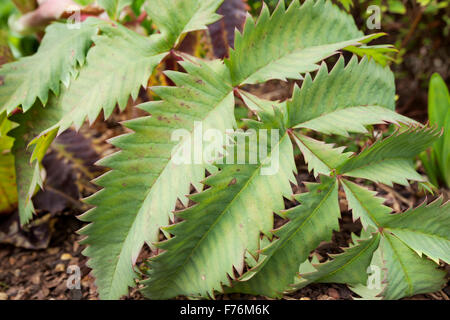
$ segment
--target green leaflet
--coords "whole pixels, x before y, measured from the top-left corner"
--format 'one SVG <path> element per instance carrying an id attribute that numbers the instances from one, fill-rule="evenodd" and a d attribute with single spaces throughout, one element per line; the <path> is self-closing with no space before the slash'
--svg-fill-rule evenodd
<path id="1" fill-rule="evenodd" d="M 294 134 L 295 140 L 301 151 L 305 159 L 305 161 L 308 165 L 308 172 L 314 170 L 314 174 L 316 177 L 320 174 L 330 175 L 333 171 L 346 161 L 351 155 L 351 153 L 343 153 L 346 147 L 333 148 L 333 144 L 327 144 L 321 141 L 316 140 L 300 134 Z"/>
<path id="2" fill-rule="evenodd" d="M 173 297 L 181 294 L 199 296 L 214 296 L 214 291 L 222 291 L 222 286 L 228 282 L 228 277 L 235 278 L 233 269 L 241 274 L 244 267 L 244 256 L 247 251 L 253 252 L 258 248 L 261 231 L 267 235 L 273 226 L 273 213 L 284 209 L 283 197 L 290 197 L 292 192 L 290 182 L 294 183 L 295 167 L 291 142 L 287 133 L 283 133 L 275 146 L 274 144 L 265 158 L 259 158 L 258 164 L 242 164 L 224 165 L 220 172 L 207 178 L 204 183 L 212 188 L 190 197 L 197 204 L 177 214 L 184 221 L 166 228 L 174 237 L 167 241 L 159 243 L 158 247 L 166 251 L 151 259 L 149 265 L 149 279 L 143 283 L 147 286 L 142 290 L 146 296 L 153 299 L 163 299 Z M 262 175 L 263 164 L 269 159 L 279 158 L 279 171 L 272 175 Z"/>
<path id="3" fill-rule="evenodd" d="M 86 54 L 92 43 L 92 38 L 97 32 L 100 25 L 105 23 L 100 20 L 94 19 L 89 19 L 81 24 L 80 29 L 69 29 L 66 24 L 58 23 L 54 23 L 47 27 L 45 36 L 36 54 L 2 66 L 0 70 L 0 114 L 5 111 L 9 114 L 17 107 L 21 106 L 24 112 L 30 109 L 38 97 L 44 106 L 48 101 L 49 90 L 58 95 L 60 91 L 60 81 L 66 86 L 69 86 L 70 78 L 77 73 L 76 67 L 84 64 Z"/>
<path id="4" fill-rule="evenodd" d="M 376 192 L 367 189 L 354 183 L 344 179 L 341 179 L 342 183 L 348 202 L 349 209 L 352 210 L 353 219 L 355 220 L 359 218 L 365 230 L 370 226 L 374 228 L 373 231 L 379 230 L 381 228 L 381 224 L 388 218 L 392 209 L 383 205 L 385 199 L 380 197 L 376 197 Z"/>
<path id="5" fill-rule="evenodd" d="M 347 51 L 352 52 L 360 56 L 366 56 L 371 58 L 383 67 L 387 66 L 389 61 L 396 61 L 392 56 L 388 55 L 398 52 L 398 51 L 394 46 L 390 45 L 378 45 L 368 46 L 362 45 L 358 47 L 352 46 L 346 48 Z"/>
<path id="6" fill-rule="evenodd" d="M 99 5 L 103 7 L 107 12 L 110 18 L 114 20 L 118 19 L 118 14 L 120 13 L 123 8 L 131 4 L 133 0 L 99 0 Z"/>
<path id="7" fill-rule="evenodd" d="M 88 53 L 86 66 L 81 71 L 78 77 L 61 97 L 59 103 L 64 111 L 64 115 L 54 127 L 59 127 L 58 133 L 63 132 L 73 124 L 78 128 L 82 125 L 86 118 L 92 123 L 103 109 L 105 119 L 109 117 L 117 104 L 122 111 L 126 107 L 130 95 L 135 101 L 141 86 L 146 86 L 148 79 L 156 66 L 166 54 L 161 51 L 160 43 L 154 41 L 124 27 L 118 25 L 114 27 L 110 26 L 102 28 L 103 34 L 94 38 L 95 45 Z"/>
<path id="8" fill-rule="evenodd" d="M 93 269 L 101 297 L 105 299 L 115 299 L 127 293 L 127 286 L 134 286 L 134 273 L 132 267 L 145 241 L 150 245 L 158 240 L 159 228 L 168 224 L 178 198 L 183 200 L 189 192 L 190 183 L 196 183 L 204 177 L 206 164 L 176 164 L 171 156 L 173 151 L 191 144 L 190 140 L 184 138 L 180 141 L 171 139 L 173 132 L 178 129 L 183 129 L 192 134 L 195 122 L 201 123 L 204 131 L 210 128 L 216 128 L 222 132 L 235 126 L 233 111 L 234 101 L 229 81 L 229 73 L 221 61 L 203 62 L 190 57 L 191 62 L 183 62 L 182 66 L 188 73 L 170 72 L 166 73 L 178 87 L 158 87 L 153 89 L 163 100 L 141 105 L 141 108 L 149 112 L 150 116 L 126 122 L 125 126 L 135 132 L 115 138 L 112 143 L 122 151 L 100 161 L 102 165 L 113 169 L 95 182 L 105 188 L 87 200 L 95 208 L 81 217 L 85 221 L 93 222 L 81 231 L 88 237 L 85 243 L 89 245 L 84 254 L 90 257 L 89 264 Z"/>
<path id="9" fill-rule="evenodd" d="M 11 120 L 19 125 L 8 134 L 15 139 L 12 149 L 12 153 L 15 159 L 15 163 L 17 182 L 20 221 L 22 225 L 27 224 L 32 217 L 34 209 L 31 199 L 35 192 L 38 185 L 42 186 L 40 167 L 41 162 L 49 146 L 57 134 L 54 130 L 41 136 L 41 144 L 37 147 L 29 145 L 33 138 L 42 132 L 43 129 L 51 126 L 60 119 L 62 111 L 57 104 L 57 98 L 52 94 L 45 109 L 40 102 L 36 102 L 34 106 L 26 113 L 20 113 L 12 116 Z"/>
<path id="10" fill-rule="evenodd" d="M 384 232 L 381 242 L 381 247 L 383 251 L 383 258 L 387 272 L 387 281 L 388 285 L 382 294 L 384 298 L 389 300 L 394 299 L 399 299 L 406 296 L 411 296 L 417 294 L 437 291 L 441 289 L 445 283 L 445 271 L 437 269 L 437 265 L 424 257 L 420 257 L 400 240 L 394 236 Z"/>
<path id="11" fill-rule="evenodd" d="M 287 106 L 289 117 L 289 127 L 304 127 L 320 131 L 325 128 L 324 133 L 340 134 L 346 136 L 348 132 L 365 132 L 364 125 L 400 121 L 409 123 L 408 118 L 397 115 L 393 112 L 395 105 L 395 87 L 393 74 L 389 68 L 384 68 L 364 57 L 359 63 L 355 55 L 346 66 L 342 56 L 329 73 L 325 63 L 323 63 L 313 81 L 311 76 L 307 74 L 301 88 L 295 86 L 292 100 L 288 101 Z M 358 117 L 363 111 L 365 106 L 370 107 L 364 116 Z M 349 118 L 342 120 L 343 116 L 352 116 Z M 361 109 L 352 109 L 357 106 Z M 351 108 L 352 112 L 346 109 Z M 376 114 L 372 114 L 375 110 Z"/>
<path id="12" fill-rule="evenodd" d="M 233 86 L 258 83 L 273 79 L 284 79 L 288 78 L 301 79 L 300 73 L 310 72 L 318 69 L 318 62 L 334 54 L 339 50 L 351 45 L 358 45 L 380 35 L 364 36 L 357 28 L 351 16 L 342 11 L 329 1 L 315 1 L 309 0 L 300 6 L 299 1 L 293 1 L 286 11 L 285 6 L 285 1 L 281 0 L 271 16 L 268 8 L 265 4 L 256 24 L 252 17 L 248 17 L 242 34 L 236 32 L 235 41 L 235 49 L 230 51 L 230 58 L 225 61 L 231 72 Z"/>
<path id="13" fill-rule="evenodd" d="M 347 176 L 362 178 L 389 185 L 396 183 L 403 185 L 407 185 L 409 180 L 424 181 L 422 177 L 416 172 L 412 163 L 411 159 L 431 145 L 437 139 L 439 132 L 435 129 L 417 126 L 419 127 L 412 127 L 402 132 L 398 131 L 392 135 L 383 140 L 378 141 L 368 148 L 364 150 L 359 154 L 351 158 L 336 171 Z"/>
<path id="14" fill-rule="evenodd" d="M 450 201 L 442 205 L 443 200 L 440 198 L 428 205 L 423 204 L 420 206 L 400 214 L 392 215 L 383 224 L 384 228 L 395 235 L 411 248 L 420 254 L 424 253 L 433 260 L 442 260 L 449 264 L 450 260 Z"/>
<path id="15" fill-rule="evenodd" d="M 321 176 L 321 183 L 308 184 L 309 192 L 294 196 L 302 205 L 287 210 L 285 215 L 290 221 L 282 227 L 274 231 L 274 235 L 278 238 L 261 251 L 260 262 L 240 278 L 233 285 L 232 291 L 272 297 L 281 297 L 283 293 L 294 281 L 298 272 L 300 263 L 306 260 L 311 251 L 315 249 L 322 241 L 331 241 L 332 231 L 339 229 L 338 219 L 340 215 L 338 199 L 338 185 L 336 179 Z"/>
<path id="16" fill-rule="evenodd" d="M 161 39 L 165 42 L 167 50 L 178 44 L 181 36 L 190 31 L 205 29 L 208 24 L 211 24 L 218 20 L 221 16 L 215 13 L 223 0 L 149 0 L 146 6 L 146 10 L 151 19 L 161 31 Z"/>
<path id="17" fill-rule="evenodd" d="M 356 240 L 354 245 L 344 250 L 343 254 L 333 255 L 333 260 L 327 262 L 322 264 L 316 265 L 316 271 L 311 273 L 301 274 L 303 281 L 302 281 L 294 287 L 298 289 L 303 287 L 312 282 L 319 283 L 340 283 L 352 285 L 362 284 L 366 284 L 368 277 L 367 270 L 371 263 L 373 254 L 378 247 L 380 239 L 380 234 L 375 234 L 368 239 L 362 240 Z"/>

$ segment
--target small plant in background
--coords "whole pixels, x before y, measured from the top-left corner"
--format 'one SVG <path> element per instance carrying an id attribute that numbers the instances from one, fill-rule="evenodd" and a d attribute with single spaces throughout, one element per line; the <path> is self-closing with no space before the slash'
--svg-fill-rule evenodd
<path id="1" fill-rule="evenodd" d="M 450 189 L 450 97 L 447 85 L 439 74 L 436 73 L 432 75 L 429 84 L 428 107 L 428 113 L 430 125 L 435 126 L 443 131 L 442 136 L 428 150 L 421 154 L 420 158 L 427 174 L 431 182 L 437 187 L 441 185 L 449 189 Z"/>
<path id="2" fill-rule="evenodd" d="M 23 225 L 32 219 L 34 209 L 32 198 L 38 186 L 42 184 L 42 159 L 53 140 L 73 125 L 78 130 L 87 118 L 92 124 L 101 113 L 108 119 L 117 106 L 123 112 L 130 98 L 135 101 L 141 87 L 147 88 L 149 79 L 160 63 L 173 58 L 181 68 L 164 72 L 173 85 L 150 88 L 159 99 L 136 106 L 148 114 L 122 124 L 131 131 L 110 141 L 120 151 L 101 160 L 101 165 L 112 169 L 94 182 L 103 189 L 85 201 L 94 207 L 79 218 L 89 223 L 82 231 L 89 261 L 102 299 L 118 299 L 138 283 L 146 285 L 142 291 L 150 299 L 174 298 L 178 295 L 210 298 L 223 292 L 237 292 L 279 298 L 286 293 L 314 282 L 344 283 L 361 292 L 367 283 L 369 265 L 382 270 L 383 280 L 372 294 L 392 299 L 438 290 L 445 284 L 445 272 L 439 269 L 439 261 L 450 262 L 450 204 L 439 199 L 395 215 L 373 191 L 359 185 L 362 181 L 391 186 L 395 183 L 406 186 L 412 181 L 426 181 L 414 168 L 413 158 L 438 141 L 439 131 L 396 113 L 394 75 L 388 67 L 378 64 L 387 46 L 369 46 L 370 42 L 383 34 L 364 35 L 356 26 L 351 16 L 326 0 L 290 1 L 289 7 L 281 0 L 272 13 L 264 4 L 257 19 L 249 16 L 232 41 L 221 39 L 233 48 L 219 54 L 223 59 L 205 60 L 180 51 L 181 41 L 193 31 L 205 29 L 220 18 L 216 13 L 222 0 L 148 0 L 144 10 L 159 31 L 142 35 L 121 25 L 121 10 L 134 1 L 103 1 L 103 5 L 112 21 L 88 18 L 75 30 L 60 22 L 49 25 L 36 54 L 5 65 L 0 70 L 0 123 L 7 118 L 18 125 L 9 132 L 14 141 L 11 151 L 15 164 L 20 216 Z M 190 147 L 190 139 L 173 140 L 174 133 L 183 130 L 194 136 L 199 123 L 203 133 L 213 128 L 223 134 L 236 128 L 235 104 L 241 101 L 255 117 L 245 120 L 246 134 L 268 152 L 260 152 L 252 164 L 225 162 L 176 163 L 172 152 Z M 308 257 L 321 242 L 330 240 L 334 231 L 338 230 L 341 213 L 339 202 L 344 196 L 355 220 L 359 219 L 364 229 L 359 237 L 353 236 L 353 245 L 329 262 L 317 265 Z M 393 125 L 395 131 L 387 137 L 374 139 L 359 153 L 346 152 L 346 146 L 336 147 L 314 138 L 316 134 L 339 136 L 347 144 L 353 144 L 351 133 L 366 135 L 370 126 Z M 264 100 L 248 92 L 252 85 L 287 79 L 302 80 L 301 86 L 295 85 L 291 98 L 284 102 Z M 294 146 L 298 148 L 317 182 L 305 183 L 308 191 L 293 195 L 292 185 L 297 186 Z M 144 243 L 158 254 L 148 260 L 145 275 L 139 275 L 134 267 Z M 270 175 L 262 174 L 265 164 L 279 161 L 278 170 Z M 355 53 L 350 59 L 327 60 L 343 51 Z M 274 229 L 275 214 L 283 221 L 281 228 Z M 270 136 L 270 146 L 262 132 L 278 132 Z M 203 155 L 211 145 L 205 143 L 199 150 Z M 224 154 L 225 159 L 234 160 L 234 152 Z M 293 207 L 287 209 L 284 199 L 292 200 Z M 185 206 L 185 210 L 175 210 L 178 201 Z M 241 149 L 238 140 L 229 150 Z"/>

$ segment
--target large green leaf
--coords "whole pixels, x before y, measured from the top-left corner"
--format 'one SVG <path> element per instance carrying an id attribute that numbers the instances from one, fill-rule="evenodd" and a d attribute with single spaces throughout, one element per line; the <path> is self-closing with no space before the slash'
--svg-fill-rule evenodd
<path id="1" fill-rule="evenodd" d="M 293 1 L 286 11 L 285 1 L 281 0 L 271 16 L 265 3 L 260 16 L 256 23 L 252 17 L 248 17 L 242 34 L 237 33 L 235 37 L 235 49 L 230 51 L 230 57 L 226 62 L 231 72 L 233 86 L 263 82 L 270 79 L 284 79 L 288 78 L 301 79 L 300 73 L 310 72 L 318 69 L 318 62 L 334 54 L 339 50 L 351 45 L 356 45 L 374 38 L 379 35 L 364 36 L 357 28 L 351 16 L 341 10 L 329 1 L 318 0 L 320 1 L 307 0 L 302 6 L 297 0 Z"/>
<path id="2" fill-rule="evenodd" d="M 431 128 L 416 126 L 403 131 L 398 131 L 385 139 L 377 141 L 371 146 L 363 151 L 359 154 L 351 158 L 338 169 L 338 173 L 348 176 L 362 178 L 390 185 L 393 183 L 408 185 L 408 180 L 425 181 L 415 170 L 412 161 L 413 158 L 432 144 L 439 137 L 439 131 Z"/>
<path id="3" fill-rule="evenodd" d="M 437 269 L 437 265 L 424 257 L 419 257 L 415 252 L 396 237 L 388 233 L 384 233 L 381 242 L 381 247 L 383 251 L 383 258 L 387 272 L 387 281 L 388 285 L 383 293 L 384 299 L 399 299 L 406 296 L 411 296 L 417 294 L 437 291 L 441 289 L 445 283 L 445 271 Z"/>
<path id="4" fill-rule="evenodd" d="M 171 154 L 191 144 L 190 138 L 185 137 L 179 141 L 173 139 L 174 130 L 183 129 L 190 133 L 194 132 L 196 122 L 203 127 L 203 131 L 214 127 L 222 132 L 235 126 L 233 110 L 234 104 L 228 71 L 221 61 L 203 62 L 191 59 L 181 64 L 188 73 L 168 72 L 167 74 L 178 87 L 157 87 L 152 90 L 164 100 L 149 103 L 139 106 L 152 115 L 126 122 L 125 126 L 135 132 L 115 138 L 112 143 L 122 151 L 100 161 L 102 165 L 113 169 L 95 182 L 105 188 L 87 200 L 97 207 L 82 216 L 82 220 L 92 222 L 81 232 L 89 237 L 85 241 L 88 246 L 84 254 L 90 257 L 89 264 L 93 269 L 100 295 L 103 299 L 113 299 L 127 293 L 127 286 L 134 286 L 134 273 L 132 267 L 145 241 L 150 245 L 158 240 L 159 228 L 168 224 L 178 198 L 187 204 L 185 195 L 189 194 L 190 183 L 198 183 L 204 176 L 206 164 L 178 164 Z"/>
<path id="5" fill-rule="evenodd" d="M 336 179 L 322 176 L 321 183 L 308 184 L 309 192 L 294 196 L 302 205 L 287 210 L 285 215 L 290 221 L 282 227 L 274 231 L 274 235 L 278 238 L 262 250 L 259 263 L 240 278 L 233 285 L 232 291 L 272 297 L 281 297 L 283 293 L 294 281 L 298 272 L 300 263 L 306 260 L 311 251 L 315 249 L 321 242 L 331 240 L 332 231 L 339 229 L 338 219 L 340 215 L 338 199 L 338 185 Z"/>
<path id="6" fill-rule="evenodd" d="M 258 247 L 261 232 L 268 235 L 273 226 L 273 212 L 278 212 L 284 208 L 283 196 L 290 199 L 292 193 L 290 182 L 294 183 L 295 164 L 293 160 L 293 149 L 288 134 L 284 133 L 276 144 L 271 146 L 266 157 L 259 157 L 257 164 L 241 164 L 225 165 L 220 172 L 207 178 L 204 183 L 211 188 L 190 198 L 197 204 L 177 214 L 184 221 L 166 228 L 174 237 L 157 245 L 165 251 L 149 261 L 149 280 L 144 281 L 146 286 L 143 291 L 146 296 L 153 299 L 164 299 L 179 295 L 214 296 L 214 291 L 222 291 L 222 286 L 228 283 L 228 277 L 235 278 L 234 269 L 241 275 L 244 267 L 244 256 L 247 251 L 254 252 Z M 269 160 L 279 161 L 279 170 L 271 175 L 262 174 L 264 165 Z"/>
<path id="7" fill-rule="evenodd" d="M 391 215 L 388 220 L 383 223 L 384 228 L 394 234 L 410 247 L 420 254 L 424 253 L 429 257 L 435 260 L 441 259 L 450 264 L 450 201 L 442 206 L 442 198 L 439 199 L 428 205 L 424 204 L 401 214 Z"/>
<path id="8" fill-rule="evenodd" d="M 215 13 L 223 0 L 149 0 L 146 6 L 146 10 L 151 19 L 161 31 L 161 38 L 165 43 L 168 50 L 178 43 L 181 36 L 186 33 L 191 31 L 205 29 L 208 24 L 211 24 L 220 19 L 220 15 Z"/>
<path id="9" fill-rule="evenodd" d="M 100 20 L 94 19 L 88 19 L 80 25 L 80 29 L 69 29 L 67 25 L 62 23 L 55 23 L 47 27 L 45 36 L 36 54 L 2 66 L 0 70 L 0 113 L 6 112 L 10 113 L 17 107 L 21 106 L 24 111 L 30 110 L 38 97 L 45 106 L 49 96 L 49 90 L 58 95 L 60 91 L 60 81 L 68 87 L 71 77 L 77 73 L 77 66 L 84 64 L 86 54 L 92 43 L 92 37 L 96 34 L 99 25 L 105 23 Z"/>
<path id="10" fill-rule="evenodd" d="M 388 68 L 384 68 L 364 57 L 360 63 L 355 55 L 346 66 L 342 56 L 329 73 L 326 64 L 322 64 L 314 80 L 307 74 L 300 89 L 295 85 L 292 100 L 288 101 L 289 127 L 303 127 L 335 134 L 347 135 L 347 132 L 365 132 L 364 125 L 399 121 L 410 122 L 405 118 L 393 112 L 395 104 L 395 87 L 393 74 Z"/>

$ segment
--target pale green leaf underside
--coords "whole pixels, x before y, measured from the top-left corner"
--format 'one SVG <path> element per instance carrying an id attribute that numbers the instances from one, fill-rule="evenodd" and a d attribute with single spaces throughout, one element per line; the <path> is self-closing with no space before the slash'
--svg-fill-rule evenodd
<path id="1" fill-rule="evenodd" d="M 272 79 L 284 79 L 288 78 L 301 79 L 300 73 L 310 72 L 318 69 L 317 63 L 333 54 L 338 50 L 367 41 L 379 35 L 364 36 L 357 28 L 351 16 L 341 11 L 329 1 L 313 1 L 309 0 L 300 6 L 299 1 L 293 1 L 287 10 L 283 0 L 278 5 L 273 14 L 269 13 L 268 8 L 265 4 L 256 23 L 250 15 L 247 20 L 242 34 L 236 32 L 235 41 L 235 49 L 230 51 L 230 58 L 226 61 L 231 73 L 233 86 L 244 84 L 252 84 L 266 81 Z"/>
<path id="2" fill-rule="evenodd" d="M 288 135 L 284 134 L 266 157 L 254 165 L 246 164 L 224 165 L 220 172 L 208 178 L 204 183 L 212 187 L 190 198 L 198 204 L 177 214 L 185 221 L 165 229 L 176 237 L 157 245 L 166 252 L 150 260 L 149 280 L 145 281 L 144 295 L 153 299 L 163 299 L 180 295 L 213 296 L 215 291 L 222 291 L 222 285 L 226 284 L 229 276 L 234 278 L 233 268 L 242 274 L 244 266 L 244 256 L 247 251 L 253 252 L 258 248 L 260 233 L 268 234 L 273 226 L 273 213 L 284 208 L 283 196 L 290 197 L 292 191 L 289 183 L 295 181 L 293 174 L 295 170 L 292 145 Z M 275 159 L 279 155 L 284 155 L 280 158 L 279 169 L 274 175 L 262 175 L 263 164 L 269 159 Z"/>
<path id="3" fill-rule="evenodd" d="M 83 230 L 83 234 L 88 235 L 85 254 L 90 257 L 89 264 L 94 270 L 101 297 L 108 299 L 118 298 L 127 292 L 127 286 L 134 286 L 134 273 L 131 267 L 145 241 L 151 245 L 158 240 L 159 228 L 168 224 L 178 198 L 187 204 L 185 196 L 189 193 L 190 183 L 200 181 L 204 176 L 206 164 L 178 164 L 171 158 L 172 152 L 192 142 L 186 139 L 172 141 L 172 133 L 178 129 L 183 129 L 190 133 L 194 131 L 194 122 L 200 123 L 204 130 L 215 128 L 222 132 L 235 126 L 233 114 L 234 101 L 228 81 L 229 75 L 223 64 L 218 61 L 202 62 L 196 60 L 196 63 L 182 63 L 188 74 L 173 72 L 167 73 L 178 87 L 160 87 L 152 89 L 164 100 L 141 105 L 141 107 L 152 115 L 130 121 L 124 124 L 135 133 L 115 138 L 112 143 L 122 151 L 100 161 L 102 164 L 113 169 L 96 181 L 103 189 L 88 200 L 95 208 L 84 215 L 83 220 L 93 222 Z M 115 241 L 111 242 L 111 236 Z"/>
<path id="4" fill-rule="evenodd" d="M 322 176 L 320 184 L 307 184 L 311 192 L 295 196 L 301 204 L 288 210 L 286 214 L 290 221 L 279 229 L 275 230 L 273 234 L 279 238 L 261 251 L 260 262 L 237 281 L 233 283 L 232 291 L 272 297 L 281 297 L 283 293 L 290 285 L 294 283 L 298 272 L 300 263 L 306 260 L 311 251 L 318 246 L 321 241 L 327 241 L 331 239 L 332 231 L 338 229 L 338 219 L 340 215 L 338 200 L 338 185 L 335 179 Z"/>
<path id="5" fill-rule="evenodd" d="M 2 66 L 0 70 L 0 115 L 5 110 L 9 114 L 17 107 L 21 106 L 24 111 L 30 110 L 37 98 L 45 105 L 49 96 L 49 90 L 58 95 L 60 91 L 61 82 L 67 87 L 72 76 L 76 74 L 76 67 L 84 64 L 86 54 L 92 43 L 92 38 L 97 32 L 98 26 L 105 23 L 100 20 L 93 19 L 89 19 L 80 25 L 80 29 L 69 29 L 67 25 L 62 23 L 54 23 L 47 27 L 45 36 L 36 54 Z"/>

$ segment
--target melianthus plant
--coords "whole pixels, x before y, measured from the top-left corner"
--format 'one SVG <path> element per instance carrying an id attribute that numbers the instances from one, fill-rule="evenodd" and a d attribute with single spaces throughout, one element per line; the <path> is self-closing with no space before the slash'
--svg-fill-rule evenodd
<path id="1" fill-rule="evenodd" d="M 142 291 L 150 299 L 164 299 L 180 295 L 212 297 L 219 292 L 238 292 L 275 297 L 313 282 L 347 283 L 356 290 L 366 283 L 368 265 L 379 265 L 386 277 L 380 292 L 385 299 L 392 299 L 438 290 L 445 282 L 445 274 L 435 262 L 450 262 L 450 205 L 439 200 L 396 215 L 373 192 L 351 181 L 355 178 L 391 185 L 425 180 L 415 170 L 411 159 L 435 142 L 440 132 L 394 112 L 395 86 L 392 72 L 374 61 L 384 46 L 367 46 L 368 42 L 382 34 L 364 36 L 356 27 L 352 18 L 328 1 L 293 1 L 287 9 L 282 0 L 271 15 L 265 6 L 256 22 L 249 15 L 242 33 L 236 33 L 234 46 L 227 59 L 208 61 L 177 52 L 176 48 L 185 33 L 200 29 L 217 20 L 216 10 L 221 0 L 149 0 L 146 11 L 161 33 L 144 37 L 118 24 L 92 19 L 83 22 L 80 29 L 69 29 L 59 22 L 49 26 L 37 55 L 4 66 L 0 71 L 0 114 L 11 115 L 18 106 L 23 110 L 10 118 L 20 125 L 10 133 L 15 139 L 13 153 L 15 157 L 21 222 L 26 223 L 33 215 L 31 198 L 40 179 L 40 162 L 52 140 L 73 124 L 78 130 L 87 117 L 92 124 L 102 110 L 106 119 L 118 104 L 122 111 L 130 95 L 135 100 L 140 86 L 145 86 L 154 68 L 168 55 L 177 56 L 185 72 L 166 71 L 175 86 L 151 88 L 161 100 L 138 105 L 150 115 L 123 123 L 133 133 L 114 138 L 111 143 L 121 151 L 102 160 L 101 165 L 113 169 L 95 181 L 103 189 L 85 201 L 95 207 L 80 217 L 91 224 L 80 231 L 86 238 L 83 242 L 102 299 L 115 299 L 127 293 L 129 287 L 135 286 L 138 276 L 133 267 L 144 243 L 162 252 L 148 261 L 148 278 Z M 183 129 L 193 133 L 195 123 L 201 123 L 204 131 L 213 128 L 223 133 L 236 127 L 234 112 L 235 97 L 239 97 L 258 118 L 247 122 L 249 128 L 278 130 L 277 148 L 281 169 L 274 175 L 260 175 L 263 165 L 277 155 L 269 151 L 254 164 L 177 164 L 172 157 L 173 150 L 182 149 L 190 140 L 172 140 L 173 131 Z M 365 230 L 352 247 L 326 264 L 311 265 L 307 256 L 323 241 L 329 241 L 340 217 L 338 190 L 342 186 L 355 220 L 359 218 Z M 356 156 L 307 136 L 311 132 L 348 137 L 350 133 L 367 133 L 366 126 L 391 123 L 399 127 L 393 135 L 377 141 Z M 304 79 L 301 87 L 295 87 L 292 98 L 284 102 L 265 101 L 244 90 L 245 85 L 288 79 Z M 292 184 L 296 184 L 293 142 L 298 146 L 309 168 L 321 182 L 307 184 L 308 192 L 292 196 Z M 366 54 L 360 62 L 355 55 L 346 65 L 341 57 L 330 71 L 322 61 L 340 50 Z M 184 221 L 169 226 L 178 199 L 187 207 L 189 198 L 196 204 L 174 214 Z M 288 222 L 274 231 L 274 212 Z M 285 211 L 284 198 L 299 201 L 299 205 Z M 168 240 L 158 242 L 161 229 Z M 118 9 L 127 1 L 112 1 Z M 198 192 L 189 196 L 191 184 Z M 205 180 L 206 170 L 212 173 Z"/>

